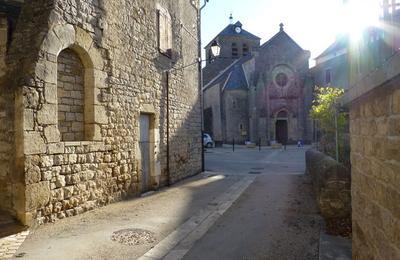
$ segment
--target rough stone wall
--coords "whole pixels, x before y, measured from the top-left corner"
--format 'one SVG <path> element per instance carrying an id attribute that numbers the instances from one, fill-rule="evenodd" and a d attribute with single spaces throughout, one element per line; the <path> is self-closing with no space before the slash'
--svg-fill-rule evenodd
<path id="1" fill-rule="evenodd" d="M 6 15 L 0 13 L 0 77 L 3 77 L 5 74 L 6 67 L 5 62 L 6 53 L 7 49 L 8 35 L 8 24 Z"/>
<path id="2" fill-rule="evenodd" d="M 12 92 L 8 89 L 2 88 L 0 90 L 0 210 L 12 211 L 12 175 L 11 177 L 13 162 L 13 119 L 13 106 L 12 102 L 13 98 Z M 5 61 L 7 49 L 8 35 L 8 24 L 6 15 L 0 15 L 0 82 L 6 73 L 6 66 Z"/>
<path id="3" fill-rule="evenodd" d="M 224 117 L 222 122 L 225 127 L 224 143 L 232 143 L 234 138 L 236 144 L 244 144 L 244 142 L 248 140 L 249 127 L 248 96 L 248 92 L 245 90 L 226 90 L 223 94 L 223 109 Z M 239 129 L 241 125 L 242 129 Z"/>
<path id="4" fill-rule="evenodd" d="M 39 0 L 25 3 L 10 51 L 9 74 L 13 81 L 16 96 L 15 106 L 16 119 L 16 174 L 19 178 L 17 204 L 15 208 L 19 217 L 25 224 L 49 222 L 83 212 L 141 192 L 141 156 L 139 148 L 139 113 L 148 113 L 152 115 L 151 130 L 154 150 L 152 154 L 151 173 L 152 189 L 201 172 L 201 139 L 200 103 L 198 97 L 198 72 L 196 66 L 171 72 L 169 83 L 170 113 L 170 177 L 166 167 L 167 85 L 164 71 L 174 66 L 179 67 L 193 62 L 197 56 L 197 42 L 196 11 L 189 1 L 123 1 L 100 1 L 82 0 L 72 4 L 68 1 Z M 85 142 L 62 141 L 58 118 L 59 98 L 56 93 L 60 83 L 66 84 L 63 80 L 57 81 L 57 62 L 61 51 L 68 48 L 76 52 L 84 65 L 85 107 Z M 158 5 L 168 10 L 172 16 L 173 36 L 173 57 L 169 58 L 158 51 L 157 10 Z"/>
<path id="5" fill-rule="evenodd" d="M 72 51 L 67 49 L 60 53 L 57 62 L 58 71 L 57 72 L 57 88 L 58 110 L 58 128 L 60 132 L 62 141 L 84 141 L 84 92 L 84 68 L 79 56 Z"/>
<path id="6" fill-rule="evenodd" d="M 311 149 L 306 152 L 306 173 L 311 176 L 318 206 L 321 214 L 326 220 L 338 218 L 349 218 L 351 215 L 351 175 L 350 170 L 330 157 L 316 150 Z"/>
<path id="7" fill-rule="evenodd" d="M 353 228 L 353 259 L 400 259 L 400 253 L 400 174 L 400 98 L 399 79 L 380 88 L 352 103 L 350 110 L 352 182 Z"/>
<path id="8" fill-rule="evenodd" d="M 222 108 L 221 103 L 221 84 L 217 84 L 207 89 L 203 92 L 204 94 L 204 109 L 211 109 L 212 113 L 212 126 L 209 126 L 209 128 L 212 127 L 212 131 L 213 137 L 214 142 L 222 143 L 224 139 L 223 136 L 223 129 L 226 129 L 225 128 L 222 123 L 222 117 L 221 119 L 222 114 L 221 109 Z"/>
<path id="9" fill-rule="evenodd" d="M 14 153 L 13 140 L 14 142 L 13 115 L 13 110 L 12 101 L 14 97 L 8 90 L 2 90 L 0 93 L 0 210 L 12 211 L 12 201 L 13 195 L 12 178 Z"/>

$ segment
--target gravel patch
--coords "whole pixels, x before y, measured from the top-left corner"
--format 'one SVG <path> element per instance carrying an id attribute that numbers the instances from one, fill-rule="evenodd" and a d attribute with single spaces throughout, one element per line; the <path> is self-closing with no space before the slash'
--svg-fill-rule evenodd
<path id="1" fill-rule="evenodd" d="M 156 241 L 155 234 L 152 232 L 146 230 L 140 229 L 125 229 L 114 232 L 111 237 L 111 240 L 122 244 L 130 246 L 148 244 L 154 243 Z"/>

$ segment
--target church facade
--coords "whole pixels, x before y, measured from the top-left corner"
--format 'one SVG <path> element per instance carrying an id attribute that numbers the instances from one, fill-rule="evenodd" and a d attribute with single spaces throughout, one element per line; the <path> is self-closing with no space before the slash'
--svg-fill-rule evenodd
<path id="1" fill-rule="evenodd" d="M 301 48 L 284 30 L 283 24 L 281 24 L 278 33 L 265 43 L 261 45 L 260 38 L 244 30 L 241 22 L 229 25 L 211 41 L 217 40 L 221 46 L 221 56 L 214 59 L 210 55 L 209 44 L 205 47 L 208 60 L 207 64 L 203 70 L 204 120 L 204 127 L 206 132 L 211 134 L 217 143 L 242 143 L 249 141 L 265 145 L 274 142 L 285 144 L 295 143 L 300 140 L 307 142 L 312 141 L 312 123 L 308 116 L 312 105 L 313 85 L 312 80 L 309 74 L 309 64 L 310 52 Z"/>

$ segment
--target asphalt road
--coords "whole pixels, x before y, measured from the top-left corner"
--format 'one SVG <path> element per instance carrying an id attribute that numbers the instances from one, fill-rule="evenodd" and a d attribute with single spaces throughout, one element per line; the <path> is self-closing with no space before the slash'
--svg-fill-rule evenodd
<path id="1" fill-rule="evenodd" d="M 206 155 L 206 166 L 207 170 L 228 175 L 243 175 L 252 174 L 258 176 L 253 183 L 232 206 L 208 231 L 202 238 L 198 240 L 186 255 L 184 259 L 227 259 L 231 260 L 240 259 L 318 259 L 318 246 L 320 226 L 320 221 L 312 192 L 310 180 L 304 174 L 305 167 L 304 162 L 305 148 L 290 147 L 286 150 L 273 150 L 264 148 L 261 152 L 256 149 L 237 148 L 234 153 L 228 148 L 209 149 Z"/>
<path id="2" fill-rule="evenodd" d="M 260 152 L 258 148 L 249 149 L 242 146 L 236 146 L 234 153 L 230 145 L 223 148 L 219 148 L 207 149 L 205 159 L 205 167 L 207 171 L 222 173 L 227 175 L 246 174 L 279 174 L 281 175 L 304 174 L 305 170 L 305 152 L 308 147 L 299 148 L 295 146 L 288 146 L 286 150 L 282 149 L 272 149 L 268 147 L 262 147 Z"/>

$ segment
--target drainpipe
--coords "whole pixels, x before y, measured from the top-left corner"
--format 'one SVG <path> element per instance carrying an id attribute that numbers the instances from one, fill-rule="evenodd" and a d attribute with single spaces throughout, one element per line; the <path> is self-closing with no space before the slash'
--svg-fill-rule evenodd
<path id="1" fill-rule="evenodd" d="M 170 164 L 170 126 L 169 107 L 169 79 L 170 75 L 169 71 L 166 71 L 166 122 L 167 126 L 166 127 L 167 149 L 166 151 L 167 161 L 167 185 L 170 186 L 171 184 Z"/>
<path id="2" fill-rule="evenodd" d="M 204 113 L 203 102 L 203 95 L 202 91 L 203 79 L 201 61 L 201 53 L 202 55 L 201 46 L 201 11 L 206 5 L 208 1 L 205 1 L 203 5 L 199 10 L 198 8 L 198 56 L 199 62 L 198 66 L 199 80 L 199 93 L 200 103 L 201 123 L 201 171 L 204 172 L 205 170 L 205 153 L 203 141 L 204 127 L 204 118 L 203 111 Z"/>

